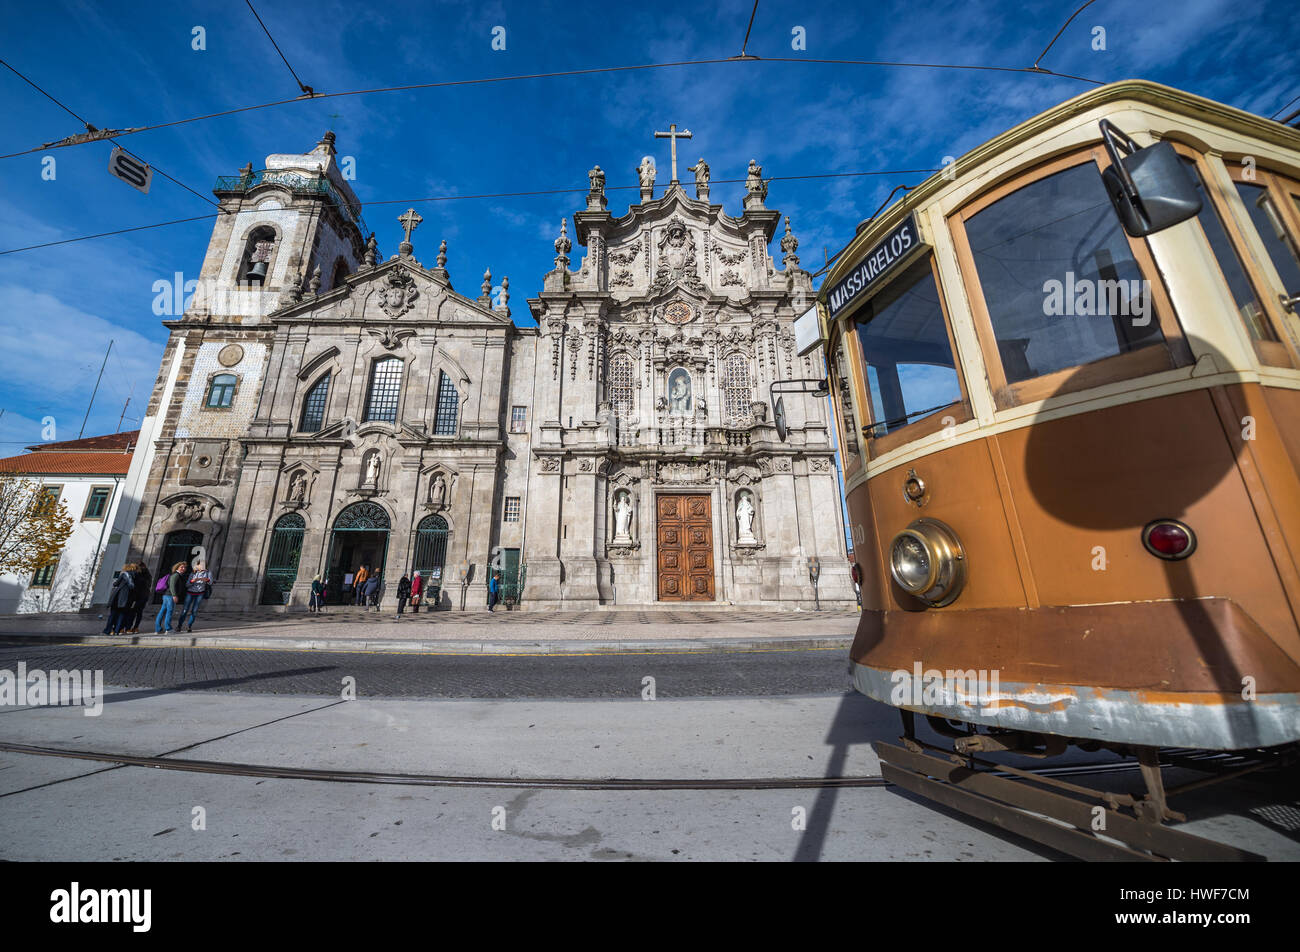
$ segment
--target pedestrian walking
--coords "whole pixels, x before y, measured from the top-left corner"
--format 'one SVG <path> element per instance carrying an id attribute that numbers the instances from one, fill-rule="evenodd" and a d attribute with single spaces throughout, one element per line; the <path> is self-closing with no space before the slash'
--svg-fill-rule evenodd
<path id="1" fill-rule="evenodd" d="M 128 618 L 133 614 L 134 583 L 133 564 L 126 564 L 118 574 L 110 591 L 108 603 L 109 617 L 102 635 L 117 634 L 126 629 Z"/>
<path id="2" fill-rule="evenodd" d="M 494 607 L 498 600 L 500 581 L 500 577 L 499 573 L 490 573 L 488 583 L 488 605 L 489 611 L 494 611 Z"/>
<path id="3" fill-rule="evenodd" d="M 152 577 L 144 563 L 134 563 L 134 581 L 131 619 L 127 631 L 133 634 L 138 633 L 140 623 L 147 604 L 152 591 Z"/>
<path id="4" fill-rule="evenodd" d="M 309 605 L 309 612 L 317 612 L 323 607 L 324 589 L 319 573 L 313 579 L 311 586 L 311 593 Z"/>
<path id="5" fill-rule="evenodd" d="M 404 574 L 399 581 L 396 594 L 397 600 L 397 615 L 402 616 L 406 602 L 410 599 L 412 588 L 412 581 Z"/>
<path id="6" fill-rule="evenodd" d="M 160 584 L 164 592 L 162 604 L 156 617 L 155 633 L 172 632 L 171 624 L 176 602 L 181 599 L 184 589 L 184 582 L 188 568 L 188 562 L 182 561 L 175 564 L 164 579 L 160 579 Z"/>
<path id="7" fill-rule="evenodd" d="M 423 584 L 420 571 L 416 571 L 413 576 L 411 582 L 411 603 L 413 612 L 418 614 L 423 592 Z"/>
<path id="8" fill-rule="evenodd" d="M 185 586 L 185 602 L 177 626 L 177 631 L 185 625 L 187 632 L 192 632 L 196 613 L 201 603 L 211 595 L 212 579 L 204 563 L 195 562 L 195 570 L 189 577 Z"/>
<path id="9" fill-rule="evenodd" d="M 365 590 L 369 575 L 367 567 L 363 564 L 358 570 L 355 575 L 353 583 L 354 587 L 354 604 L 359 605 L 365 605 Z"/>
<path id="10" fill-rule="evenodd" d="M 378 611 L 378 606 L 380 587 L 380 572 L 376 572 L 366 580 L 363 593 L 363 599 L 362 604 L 365 605 L 367 612 L 372 605 Z"/>

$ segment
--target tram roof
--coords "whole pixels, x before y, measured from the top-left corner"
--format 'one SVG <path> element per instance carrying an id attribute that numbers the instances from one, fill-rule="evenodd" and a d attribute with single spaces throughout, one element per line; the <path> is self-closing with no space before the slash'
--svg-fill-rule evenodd
<path id="1" fill-rule="evenodd" d="M 825 302 L 825 294 L 883 237 L 912 211 L 928 203 L 947 188 L 957 187 L 962 173 L 1069 119 L 1102 106 L 1122 102 L 1146 105 L 1197 118 L 1241 135 L 1300 151 L 1300 131 L 1255 114 L 1181 90 L 1146 80 L 1130 79 L 1107 84 L 1084 93 L 1032 117 L 965 153 L 945 173 L 934 173 L 867 224 L 859 226 L 859 231 L 840 253 L 838 259 L 825 278 L 818 293 L 819 300 Z"/>

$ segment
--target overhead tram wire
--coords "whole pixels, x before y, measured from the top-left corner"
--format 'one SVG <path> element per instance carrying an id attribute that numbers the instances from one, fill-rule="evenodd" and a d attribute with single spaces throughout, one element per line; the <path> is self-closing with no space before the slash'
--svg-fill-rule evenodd
<path id="1" fill-rule="evenodd" d="M 256 19 L 296 82 L 303 94 L 310 96 L 314 94 L 313 88 L 302 83 L 296 72 L 283 53 L 269 30 L 250 0 L 244 0 Z"/>
<path id="2" fill-rule="evenodd" d="M 305 101 L 396 92 L 513 82 L 527 80 L 745 62 L 775 62 L 874 66 L 892 68 L 939 69 L 963 71 L 984 71 L 1052 76 L 1103 86 L 1103 81 L 1057 72 L 1039 67 L 1010 67 L 981 65 L 827 59 L 796 57 L 761 57 L 747 53 L 743 60 L 738 56 L 646 64 L 589 68 L 462 80 L 441 81 L 326 93 L 314 92 L 291 98 L 223 110 L 207 114 L 119 130 L 114 134 L 125 136 Z M 85 141 L 60 141 L 46 144 L 22 151 L 0 155 L 0 160 L 52 149 L 83 145 Z"/>
<path id="3" fill-rule="evenodd" d="M 1049 70 L 1041 69 L 1039 65 L 1041 61 L 1070 24 L 1082 11 L 1096 1 L 1094 0 L 1088 0 L 1084 4 L 1077 9 L 1066 21 L 1054 36 L 1047 46 L 1036 59 L 1031 70 L 1036 71 L 1053 72 Z"/>
<path id="4" fill-rule="evenodd" d="M 81 122 L 88 132 L 98 131 L 92 124 L 6 61 L 0 58 L 0 65 L 3 65 L 17 76 L 52 102 Z M 155 172 L 215 207 L 221 207 L 209 198 L 150 163 L 146 163 Z M 120 145 L 114 137 L 106 137 L 106 139 L 127 153 L 144 163 L 144 159 Z M 42 148 L 28 151 L 32 152 L 45 150 Z M 91 141 L 105 141 L 100 139 L 88 140 Z"/>
<path id="5" fill-rule="evenodd" d="M 438 202 L 523 197 L 563 194 L 584 194 L 589 190 L 583 186 L 552 189 L 463 195 L 436 196 L 395 200 L 382 200 L 358 203 L 364 206 L 411 204 L 423 202 Z M 209 214 L 64 239 L 0 251 L 0 255 L 5 255 L 133 232 L 215 218 L 217 214 Z M 905 169 L 855 172 L 825 173 L 771 177 L 766 181 L 792 181 L 831 178 L 860 177 L 928 173 L 937 172 L 941 169 Z M 640 185 L 608 186 L 607 191 L 639 189 Z M 743 183 L 747 179 L 736 179 L 726 180 L 714 179 L 713 184 L 732 184 Z"/>

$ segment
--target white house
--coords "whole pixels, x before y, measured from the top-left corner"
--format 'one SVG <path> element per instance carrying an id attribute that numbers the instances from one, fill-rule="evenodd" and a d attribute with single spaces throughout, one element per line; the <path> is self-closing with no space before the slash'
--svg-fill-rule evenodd
<path id="1" fill-rule="evenodd" d="M 125 494 L 123 490 L 139 435 L 139 430 L 102 436 L 30 446 L 28 454 L 0 459 L 0 472 L 17 473 L 38 480 L 64 504 L 74 521 L 73 530 L 56 563 L 31 575 L 0 574 L 0 613 L 75 611 L 92 606 L 97 575 L 107 580 L 122 566 L 101 566 L 102 557 L 114 529 L 118 508 Z"/>

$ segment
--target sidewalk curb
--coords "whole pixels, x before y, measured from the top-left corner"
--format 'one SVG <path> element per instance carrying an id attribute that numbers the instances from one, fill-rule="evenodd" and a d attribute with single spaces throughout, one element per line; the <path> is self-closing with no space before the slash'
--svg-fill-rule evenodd
<path id="1" fill-rule="evenodd" d="M 723 651 L 757 651 L 848 649 L 854 636 L 798 636 L 779 638 L 737 638 L 600 641 L 554 640 L 528 641 L 404 641 L 373 639 L 270 638 L 219 635 L 182 637 L 139 635 L 127 636 L 79 635 L 63 633 L 6 634 L 0 631 L 0 642 L 152 647 L 200 647 L 233 649 L 320 650 L 324 651 L 472 655 L 631 653 L 703 653 Z"/>

